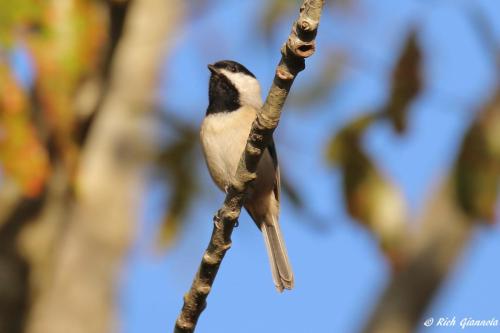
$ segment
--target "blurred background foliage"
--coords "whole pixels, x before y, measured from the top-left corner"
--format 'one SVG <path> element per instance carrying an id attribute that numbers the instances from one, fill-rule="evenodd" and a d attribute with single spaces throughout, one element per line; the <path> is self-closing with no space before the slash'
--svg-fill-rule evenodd
<path id="1" fill-rule="evenodd" d="M 117 46 L 130 32 L 125 28 L 134 2 L 145 3 L 149 1 L 87 0 L 0 0 L 0 244 L 0 332 L 24 332 L 33 305 L 45 286 L 27 278 L 41 265 L 37 260 L 57 265 L 55 260 L 50 259 L 72 220 L 68 217 L 79 204 L 79 177 L 82 155 L 87 153 L 87 139 L 100 120 L 99 113 L 107 96 L 112 93 L 113 87 L 110 83 L 111 69 L 117 56 Z M 396 273 L 405 270 L 418 255 L 409 245 L 414 233 L 408 228 L 409 214 L 406 202 L 399 188 L 366 151 L 364 144 L 366 133 L 377 124 L 389 123 L 397 135 L 404 137 L 410 124 L 412 105 L 428 83 L 424 73 L 430 54 L 422 49 L 419 22 L 414 22 L 408 30 L 389 76 L 390 86 L 385 103 L 364 112 L 346 123 L 325 142 L 325 164 L 341 171 L 343 199 L 347 213 L 373 233 Z M 166 250 L 175 243 L 183 228 L 186 217 L 204 192 L 201 169 L 202 162 L 198 147 L 198 128 L 182 118 L 183 110 L 164 110 L 158 107 L 151 96 L 147 96 L 155 125 L 151 127 L 157 138 L 152 156 L 145 154 L 147 170 L 154 181 L 163 184 L 169 191 L 157 239 L 161 249 Z M 497 76 L 494 92 L 473 115 L 477 117 L 465 134 L 453 167 L 449 172 L 451 186 L 450 197 L 470 223 L 492 223 L 498 220 L 495 211 L 498 201 L 500 169 L 500 91 Z M 336 45 L 321 45 L 325 55 L 309 61 L 321 63 L 315 68 L 321 68 L 302 88 L 294 88 L 288 105 L 305 112 L 313 112 L 315 104 L 322 103 L 337 95 L 338 82 L 346 69 L 353 64 L 351 50 L 345 50 Z M 301 1 L 283 0 L 265 1 L 259 21 L 259 30 L 253 32 L 270 43 L 274 33 L 282 25 L 289 25 Z M 47 218 L 47 207 L 54 207 L 53 199 L 59 202 L 58 218 L 64 222 L 57 224 L 42 224 L 51 230 L 42 245 L 23 250 L 17 243 L 24 229 Z M 500 57 L 498 40 L 492 36 L 489 18 L 469 2 L 470 21 L 493 58 Z M 296 186 L 296 182 L 284 172 L 282 184 L 286 200 L 307 218 L 314 219 L 314 209 Z M 328 0 L 325 15 L 330 19 L 335 10 L 347 15 L 356 15 L 358 0 Z M 211 5 L 206 1 L 188 1 L 183 24 L 188 24 L 203 14 Z M 47 280 L 50 285 L 51 273 L 44 272 Z M 320 30 L 320 34 L 328 35 L 329 31 Z M 30 244 L 40 244 L 31 238 Z M 42 251 L 45 255 L 33 255 Z"/>

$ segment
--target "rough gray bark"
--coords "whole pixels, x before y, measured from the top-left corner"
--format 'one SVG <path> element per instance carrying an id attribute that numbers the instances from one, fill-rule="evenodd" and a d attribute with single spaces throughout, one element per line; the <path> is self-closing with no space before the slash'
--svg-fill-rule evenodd
<path id="1" fill-rule="evenodd" d="M 301 6 L 299 17 L 294 23 L 287 41 L 281 50 L 282 57 L 277 67 L 274 79 L 264 105 L 258 113 L 253 125 L 236 173 L 237 182 L 230 186 L 223 205 L 214 217 L 214 226 L 211 239 L 189 291 L 184 297 L 184 304 L 175 325 L 174 332 L 194 332 L 199 316 L 206 306 L 206 299 L 211 289 L 220 265 L 226 252 L 231 246 L 231 235 L 245 199 L 245 193 L 250 184 L 256 177 L 256 169 L 263 152 L 269 143 L 280 118 L 283 106 L 292 84 L 297 74 L 304 69 L 305 58 L 311 56 L 315 51 L 315 39 L 322 10 L 325 0 L 305 0 Z"/>

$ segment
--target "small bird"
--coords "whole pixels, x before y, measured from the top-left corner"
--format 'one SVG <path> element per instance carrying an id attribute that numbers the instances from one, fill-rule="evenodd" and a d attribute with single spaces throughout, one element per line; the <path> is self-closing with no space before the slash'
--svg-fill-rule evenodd
<path id="1" fill-rule="evenodd" d="M 256 117 L 257 112 L 262 106 L 261 89 L 256 77 L 244 66 L 234 61 L 224 60 L 207 66 L 211 73 L 209 84 L 209 103 L 206 114 L 201 126 L 200 136 L 204 155 L 210 174 L 216 184 L 222 191 L 227 192 L 227 188 L 233 183 L 239 161 L 244 150 L 252 124 Z M 280 174 L 274 141 L 272 140 L 262 156 L 257 169 L 257 177 L 251 186 L 244 207 L 258 227 L 262 232 L 270 262 L 274 284 L 279 292 L 293 288 L 294 280 L 279 222 L 280 188 Z"/>

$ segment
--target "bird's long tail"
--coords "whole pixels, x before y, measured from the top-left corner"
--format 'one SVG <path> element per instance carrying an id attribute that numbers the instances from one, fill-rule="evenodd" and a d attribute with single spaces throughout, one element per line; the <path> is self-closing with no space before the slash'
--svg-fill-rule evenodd
<path id="1" fill-rule="evenodd" d="M 292 289 L 294 285 L 294 281 L 292 269 L 288 257 L 285 245 L 277 218 L 271 214 L 267 214 L 266 221 L 262 223 L 261 228 L 264 238 L 270 262 L 274 284 L 279 292 L 281 292 L 285 289 Z"/>

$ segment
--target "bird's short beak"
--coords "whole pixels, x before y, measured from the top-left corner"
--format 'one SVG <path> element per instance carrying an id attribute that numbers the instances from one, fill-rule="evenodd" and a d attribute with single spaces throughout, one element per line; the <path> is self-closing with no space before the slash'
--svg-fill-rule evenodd
<path id="1" fill-rule="evenodd" d="M 219 72 L 217 68 L 212 64 L 210 64 L 207 66 L 211 73 L 214 74 L 218 74 Z"/>

